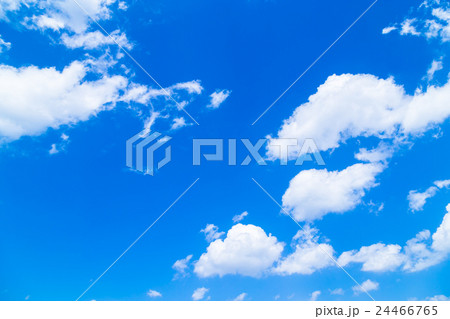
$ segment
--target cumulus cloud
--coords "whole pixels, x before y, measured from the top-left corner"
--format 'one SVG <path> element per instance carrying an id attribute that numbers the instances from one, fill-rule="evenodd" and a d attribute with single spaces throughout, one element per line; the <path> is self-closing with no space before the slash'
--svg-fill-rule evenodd
<path id="1" fill-rule="evenodd" d="M 393 245 L 395 244 L 387 245 L 380 243 L 369 246 L 364 246 L 357 250 L 348 251 L 341 254 L 338 261 L 343 267 L 351 263 L 362 263 L 362 271 L 377 272 L 382 272 L 398 270 L 402 270 L 406 272 L 415 272 L 423 270 L 438 264 L 448 258 L 450 251 L 450 203 L 446 208 L 447 212 L 444 216 L 441 224 L 437 229 L 435 233 L 431 235 L 430 230 L 424 230 L 420 232 L 413 238 L 407 241 L 405 246 Z"/>
<path id="2" fill-rule="evenodd" d="M 366 247 L 362 247 L 358 250 L 356 250 L 345 252 L 339 257 L 338 262 L 341 266 L 345 266 L 353 262 L 362 263 L 362 271 L 380 272 L 391 271 L 395 270 L 405 262 L 406 256 L 400 253 L 402 249 L 402 247 L 398 245 L 387 245 L 379 243 Z"/>
<path id="3" fill-rule="evenodd" d="M 283 207 L 288 212 L 298 221 L 312 221 L 320 218 L 329 213 L 343 213 L 356 207 L 360 202 L 366 191 L 376 186 L 376 177 L 383 169 L 382 164 L 362 163 L 357 163 L 341 171 L 329 171 L 325 169 L 320 170 L 314 169 L 302 171 L 290 181 L 289 186 L 282 198 Z"/>
<path id="4" fill-rule="evenodd" d="M 190 256 L 189 254 L 186 258 L 178 260 L 173 264 L 172 268 L 177 272 L 175 276 L 174 275 L 174 279 L 181 278 L 187 276 L 187 271 L 189 267 L 189 263 L 193 256 L 192 253 Z"/>
<path id="5" fill-rule="evenodd" d="M 280 260 L 273 270 L 274 274 L 285 275 L 300 274 L 307 275 L 311 274 L 321 269 L 335 265 L 332 258 L 334 254 L 334 250 L 331 245 L 323 243 L 318 243 L 319 237 L 316 235 L 318 231 L 317 229 L 305 227 L 305 229 L 300 231 L 294 236 L 293 241 L 295 248 L 294 252 L 286 257 Z"/>
<path id="6" fill-rule="evenodd" d="M 237 223 L 241 221 L 247 216 L 248 216 L 248 212 L 246 211 L 242 213 L 234 216 L 232 219 L 233 223 Z"/>
<path id="7" fill-rule="evenodd" d="M 204 299 L 206 294 L 208 293 L 209 289 L 204 287 L 200 287 L 202 288 L 198 288 L 193 292 L 192 297 L 193 300 L 196 301 Z"/>
<path id="8" fill-rule="evenodd" d="M 409 136 L 416 136 L 444 121 L 450 116 L 450 109 L 447 102 L 450 97 L 450 82 L 440 87 L 431 86 L 425 91 L 416 91 L 413 96 L 406 94 L 404 88 L 400 85 L 396 84 L 392 78 L 382 79 L 372 75 L 364 74 L 331 75 L 323 85 L 319 86 L 317 93 L 309 97 L 309 101 L 296 109 L 291 117 L 284 122 L 276 137 L 269 142 L 267 147 L 268 155 L 276 157 L 278 152 L 276 145 L 277 139 L 293 139 L 302 140 L 313 138 L 319 150 L 323 151 L 336 148 L 351 138 L 372 136 L 382 139 L 391 139 Z M 291 147 L 289 155 L 294 158 L 300 151 L 298 147 Z"/>
<path id="9" fill-rule="evenodd" d="M 162 297 L 162 294 L 159 292 L 155 290 L 151 290 L 151 289 L 147 292 L 147 296 L 150 296 L 148 297 L 153 298 Z"/>
<path id="10" fill-rule="evenodd" d="M 355 294 L 357 295 L 361 293 L 369 292 L 371 291 L 378 290 L 379 286 L 379 283 L 368 279 L 361 284 L 361 286 L 357 285 L 353 287 L 352 288 Z"/>
<path id="11" fill-rule="evenodd" d="M 217 108 L 228 98 L 231 93 L 231 91 L 227 90 L 217 90 L 210 95 L 210 102 L 208 105 L 209 108 Z"/>
<path id="12" fill-rule="evenodd" d="M 224 235 L 225 234 L 224 232 L 220 232 L 218 231 L 218 227 L 212 224 L 207 224 L 205 228 L 200 231 L 205 234 L 205 238 L 209 243 L 218 239 Z"/>
<path id="13" fill-rule="evenodd" d="M 420 192 L 416 190 L 411 190 L 409 193 L 407 198 L 409 202 L 409 206 L 410 210 L 414 212 L 423 210 L 423 208 L 426 203 L 427 199 L 431 198 L 431 197 L 435 196 L 440 189 L 448 188 L 450 185 L 450 180 L 442 180 L 440 181 L 435 181 L 433 186 L 430 187 L 423 192 Z"/>
<path id="14" fill-rule="evenodd" d="M 54 68 L 40 68 L 33 66 L 17 68 L 0 64 L 0 94 L 2 98 L 0 102 L 0 137 L 4 140 L 14 140 L 26 135 L 37 135 L 42 133 L 49 127 L 56 128 L 68 124 L 74 124 L 80 121 L 84 121 L 104 110 L 113 108 L 120 99 L 121 91 L 126 90 L 129 81 L 121 76 L 110 76 L 106 75 L 96 80 L 89 81 L 85 79 L 90 71 L 86 63 L 75 61 L 61 71 Z"/>
<path id="15" fill-rule="evenodd" d="M 260 277 L 279 259 L 284 247 L 283 243 L 278 242 L 277 238 L 271 235 L 267 235 L 263 229 L 257 226 L 249 225 L 235 224 L 228 232 L 225 240 L 219 239 L 211 242 L 206 252 L 202 254 L 200 258 L 195 265 L 194 272 L 201 278 L 217 276 L 221 277 L 228 274 L 236 274 L 253 277 Z"/>

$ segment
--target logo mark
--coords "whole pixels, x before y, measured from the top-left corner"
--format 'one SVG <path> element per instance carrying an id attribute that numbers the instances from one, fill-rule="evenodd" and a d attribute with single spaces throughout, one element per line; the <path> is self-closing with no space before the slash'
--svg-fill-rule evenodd
<path id="1" fill-rule="evenodd" d="M 149 133 L 144 130 L 130 138 L 126 142 L 126 166 L 141 172 L 147 175 L 153 176 L 155 171 L 155 163 L 154 152 L 173 138 L 166 136 L 161 137 L 161 133 L 157 132 Z M 171 147 L 170 145 L 165 148 L 165 157 L 157 163 L 157 169 L 160 169 L 171 161 Z M 156 143 L 151 144 L 155 139 Z M 146 166 L 144 164 L 146 158 Z"/>

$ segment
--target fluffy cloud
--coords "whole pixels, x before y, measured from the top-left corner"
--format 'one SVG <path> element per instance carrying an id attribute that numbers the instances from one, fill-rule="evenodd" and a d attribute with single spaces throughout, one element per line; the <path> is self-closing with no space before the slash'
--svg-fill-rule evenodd
<path id="1" fill-rule="evenodd" d="M 153 290 L 150 289 L 147 293 L 147 295 L 151 298 L 163 297 L 162 296 L 162 294 L 160 292 Z"/>
<path id="2" fill-rule="evenodd" d="M 395 270 L 405 262 L 406 256 L 400 253 L 402 247 L 398 245 L 387 245 L 379 243 L 366 247 L 362 247 L 358 252 L 357 250 L 345 252 L 339 257 L 338 262 L 343 267 L 353 262 L 362 263 L 362 270 L 367 271 L 378 272 L 391 271 Z"/>
<path id="3" fill-rule="evenodd" d="M 132 45 L 128 40 L 126 35 L 118 30 L 116 30 L 110 33 L 111 37 L 105 35 L 99 31 L 88 32 L 71 36 L 63 34 L 61 38 L 63 44 L 69 48 L 73 49 L 75 48 L 94 49 L 105 45 L 118 44 L 122 47 L 128 49 L 128 50 L 132 49 Z"/>
<path id="4" fill-rule="evenodd" d="M 330 76 L 323 85 L 319 87 L 317 93 L 309 97 L 309 101 L 296 109 L 291 117 L 285 121 L 275 138 L 267 146 L 268 155 L 276 157 L 278 152 L 277 139 L 295 139 L 302 140 L 313 138 L 318 148 L 323 151 L 336 148 L 350 138 L 374 136 L 383 139 L 390 139 L 420 134 L 433 126 L 441 123 L 450 116 L 450 109 L 447 102 L 450 98 L 450 82 L 441 87 L 429 86 L 425 92 L 418 91 L 413 95 L 406 94 L 403 87 L 396 84 L 392 78 L 382 79 L 366 74 L 345 74 Z M 298 155 L 299 148 L 291 147 L 289 156 L 293 157 Z"/>
<path id="5" fill-rule="evenodd" d="M 212 224 L 207 224 L 205 228 L 201 230 L 205 235 L 206 240 L 210 243 L 211 242 L 216 240 L 223 236 L 225 234 L 224 232 L 220 232 L 218 231 L 218 227 Z"/>
<path id="6" fill-rule="evenodd" d="M 56 70 L 56 68 L 40 68 L 33 66 L 17 68 L 0 64 L 0 94 L 2 98 L 0 102 L 0 137 L 5 140 L 14 140 L 26 135 L 37 135 L 43 133 L 48 127 L 57 128 L 62 125 L 75 123 L 86 120 L 103 110 L 113 108 L 120 99 L 121 91 L 126 90 L 128 83 L 127 79 L 121 76 L 104 76 L 97 80 L 89 81 L 85 79 L 90 71 L 89 67 L 83 62 L 75 61 L 61 71 Z"/>
<path id="7" fill-rule="evenodd" d="M 171 130 L 175 130 L 186 126 L 188 125 L 186 122 L 184 117 L 177 117 L 179 118 L 174 118 L 171 128 Z"/>
<path id="8" fill-rule="evenodd" d="M 208 293 L 209 289 L 205 288 L 206 287 L 202 287 L 195 290 L 192 295 L 192 299 L 195 301 L 201 300 L 204 299 L 206 294 Z"/>
<path id="9" fill-rule="evenodd" d="M 285 275 L 300 274 L 309 275 L 319 270 L 330 266 L 334 266 L 335 264 L 331 258 L 334 256 L 334 250 L 331 245 L 323 243 L 319 244 L 317 239 L 319 239 L 316 235 L 317 229 L 304 228 L 306 229 L 300 231 L 294 236 L 293 241 L 295 244 L 295 249 L 293 253 L 281 260 L 273 270 L 274 274 Z"/>
<path id="10" fill-rule="evenodd" d="M 418 17 L 409 17 L 399 24 L 383 29 L 383 34 L 387 34 L 398 29 L 400 34 L 403 35 L 422 36 L 428 39 L 438 39 L 443 42 L 447 42 L 450 41 L 450 8 L 448 2 L 434 1 L 427 1 L 422 3 L 420 7 L 416 10 L 415 10 Z"/>
<path id="11" fill-rule="evenodd" d="M 450 203 L 446 208 L 447 212 L 444 216 L 441 224 L 433 235 L 427 230 L 421 231 L 413 238 L 407 241 L 405 246 L 393 245 L 387 245 L 380 243 L 369 246 L 364 246 L 359 249 L 342 253 L 338 260 L 341 265 L 345 266 L 350 263 L 361 263 L 363 271 L 377 272 L 392 271 L 400 269 L 407 272 L 416 272 L 426 269 L 439 263 L 448 258 L 450 251 Z"/>
<path id="12" fill-rule="evenodd" d="M 414 212 L 423 210 L 423 208 L 427 200 L 428 199 L 436 195 L 439 190 L 444 188 L 448 188 L 450 185 L 450 180 L 443 180 L 441 181 L 435 181 L 433 186 L 429 187 L 428 189 L 423 192 L 419 192 L 416 190 L 411 190 L 409 193 L 407 198 L 409 202 L 409 206 L 410 210 Z"/>
<path id="13" fill-rule="evenodd" d="M 0 34 L 0 53 L 3 53 L 1 52 L 6 51 L 10 49 L 11 48 L 11 44 L 10 42 L 6 42 L 1 36 Z"/>
<path id="14" fill-rule="evenodd" d="M 234 216 L 232 219 L 233 223 L 237 223 L 241 221 L 247 216 L 248 216 L 248 212 L 246 211 L 242 213 Z"/>
<path id="15" fill-rule="evenodd" d="M 383 166 L 380 164 L 374 164 L 370 163 L 366 164 L 359 163 L 340 171 L 328 171 L 327 169 L 319 170 L 314 169 L 302 171 L 290 181 L 289 186 L 282 198 L 283 207 L 288 212 L 298 221 L 311 221 L 320 218 L 329 213 L 343 213 L 356 207 L 360 202 L 366 191 L 377 185 L 375 179 L 376 175 L 382 171 Z"/>
<path id="16" fill-rule="evenodd" d="M 368 279 L 361 284 L 361 286 L 357 285 L 353 287 L 352 288 L 355 294 L 357 295 L 361 293 L 364 293 L 376 290 L 378 290 L 379 286 L 379 283 L 377 282 L 372 281 L 369 279 Z"/>
<path id="17" fill-rule="evenodd" d="M 78 0 L 80 7 L 72 0 L 37 1 L 33 0 L 9 0 L 0 2 L 0 19 L 6 19 L 8 12 L 12 13 L 23 12 L 25 16 L 22 22 L 27 28 L 39 30 L 43 32 L 49 30 L 55 32 L 56 35 L 61 36 L 61 42 L 69 48 L 74 48 L 95 49 L 105 45 L 116 44 L 113 40 L 99 31 L 89 32 L 88 30 L 92 23 L 90 16 L 97 21 L 108 20 L 112 18 L 112 11 L 111 6 L 117 0 Z M 118 30 L 111 33 L 110 35 L 123 47 L 131 50 L 132 46 L 128 41 L 126 35 Z"/>
<path id="18" fill-rule="evenodd" d="M 248 225 L 236 224 L 229 230 L 225 239 L 218 239 L 212 242 L 207 249 L 206 253 L 202 254 L 200 258 L 195 265 L 194 272 L 201 278 L 216 276 L 221 277 L 228 274 L 237 274 L 254 277 L 259 277 L 271 267 L 279 258 L 283 250 L 284 244 L 279 242 L 276 237 L 266 234 L 262 228 L 252 225 Z"/>
<path id="19" fill-rule="evenodd" d="M 208 107 L 211 108 L 217 108 L 228 98 L 231 93 L 231 91 L 225 90 L 219 90 L 215 92 L 213 92 L 210 96 L 210 104 L 208 104 Z"/>

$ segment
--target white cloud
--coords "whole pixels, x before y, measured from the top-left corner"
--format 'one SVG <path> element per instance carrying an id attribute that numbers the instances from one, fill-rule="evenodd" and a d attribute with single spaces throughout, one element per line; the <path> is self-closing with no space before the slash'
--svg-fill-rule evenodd
<path id="1" fill-rule="evenodd" d="M 383 27 L 382 34 L 388 34 L 393 31 L 397 29 L 397 27 L 393 26 L 384 28 Z"/>
<path id="2" fill-rule="evenodd" d="M 245 299 L 246 297 L 247 299 L 247 293 L 242 293 L 238 295 L 234 300 L 235 301 L 244 301 Z"/>
<path id="3" fill-rule="evenodd" d="M 248 212 L 246 211 L 242 213 L 234 216 L 232 219 L 233 223 L 237 223 L 241 221 L 247 216 L 248 216 Z"/>
<path id="4" fill-rule="evenodd" d="M 49 152 L 50 155 L 53 155 L 65 150 L 69 141 L 69 136 L 63 133 L 61 136 L 61 141 L 58 143 L 54 143 L 52 144 L 50 149 Z"/>
<path id="5" fill-rule="evenodd" d="M 220 232 L 218 231 L 218 227 L 212 224 L 207 224 L 205 228 L 201 230 L 205 235 L 205 239 L 210 243 L 218 239 L 224 235 L 225 234 L 224 232 Z"/>
<path id="6" fill-rule="evenodd" d="M 438 264 L 448 258 L 450 251 L 450 203 L 446 208 L 447 212 L 444 216 L 441 224 L 432 236 L 429 230 L 424 230 L 420 232 L 413 238 L 407 241 L 405 246 L 401 247 L 398 245 L 387 245 L 380 243 L 369 246 L 365 246 L 359 249 L 342 253 L 338 260 L 341 265 L 344 266 L 350 263 L 362 263 L 362 271 L 379 272 L 392 271 L 401 269 L 406 272 L 415 272 L 423 270 Z"/>
<path id="7" fill-rule="evenodd" d="M 400 25 L 402 26 L 399 29 L 401 35 L 406 35 L 423 36 L 429 39 L 438 39 L 444 42 L 450 41 L 450 9 L 448 4 L 438 1 L 434 1 L 420 6 L 417 11 L 419 17 L 413 18 L 406 18 Z M 389 27 L 384 29 L 393 31 Z"/>
<path id="8" fill-rule="evenodd" d="M 6 51 L 10 49 L 11 47 L 11 43 L 9 42 L 5 42 L 7 41 L 3 40 L 2 36 L 0 34 L 0 53 L 3 53 L 1 52 Z"/>
<path id="9" fill-rule="evenodd" d="M 40 15 L 36 16 L 35 21 L 42 21 L 41 16 L 54 21 L 58 21 L 58 23 L 61 27 L 78 34 L 84 33 L 88 28 L 91 22 L 89 16 L 82 10 L 78 6 L 73 0 L 56 0 L 52 1 L 39 2 L 35 1 L 26 1 L 29 3 L 37 4 L 43 13 Z M 86 10 L 88 14 L 98 21 L 110 19 L 112 12 L 110 8 L 111 4 L 115 3 L 115 0 L 78 0 L 80 6 Z M 47 24 L 35 25 L 42 29 L 49 28 L 53 28 L 53 24 Z"/>
<path id="10" fill-rule="evenodd" d="M 293 241 L 295 244 L 295 249 L 293 253 L 282 259 L 281 259 L 273 270 L 273 273 L 281 275 L 286 275 L 299 274 L 308 275 L 327 267 L 335 265 L 335 264 L 331 258 L 334 254 L 334 250 L 331 245 L 323 243 L 319 244 L 317 239 L 319 239 L 316 235 L 318 229 L 311 229 L 307 227 L 305 229 L 300 231 L 294 236 Z"/>
<path id="11" fill-rule="evenodd" d="M 311 293 L 311 295 L 310 300 L 313 301 L 317 301 L 318 297 L 321 295 L 321 292 L 322 291 L 318 290 Z"/>
<path id="12" fill-rule="evenodd" d="M 427 297 L 426 300 L 429 301 L 450 301 L 450 297 L 448 297 L 444 295 L 436 295 L 432 297 Z"/>
<path id="13" fill-rule="evenodd" d="M 402 22 L 400 32 L 401 35 L 410 35 L 419 36 L 420 34 L 413 25 L 413 23 L 417 20 L 413 19 L 406 19 L 406 20 Z"/>
<path id="14" fill-rule="evenodd" d="M 361 293 L 369 292 L 371 291 L 378 290 L 379 286 L 379 283 L 368 279 L 361 284 L 361 286 L 357 285 L 353 287 L 352 288 L 355 294 L 357 295 Z"/>
<path id="15" fill-rule="evenodd" d="M 192 253 L 190 256 L 189 254 L 186 258 L 178 260 L 173 264 L 172 268 L 177 272 L 175 276 L 174 275 L 174 279 L 181 278 L 185 277 L 187 274 L 187 270 L 189 267 L 189 263 L 193 256 Z"/>
<path id="16" fill-rule="evenodd" d="M 177 117 L 179 118 L 174 118 L 173 123 L 171 127 L 171 130 L 175 130 L 186 126 L 188 125 L 186 122 L 184 117 Z"/>
<path id="17" fill-rule="evenodd" d="M 228 98 L 231 93 L 231 91 L 227 90 L 216 90 L 218 91 L 214 92 L 210 95 L 210 104 L 207 106 L 210 108 L 217 108 Z"/>
<path id="18" fill-rule="evenodd" d="M 438 60 L 433 60 L 431 65 L 427 72 L 427 77 L 428 81 L 430 81 L 434 78 L 434 74 L 438 71 L 443 69 L 443 65 L 442 61 Z"/>
<path id="19" fill-rule="evenodd" d="M 279 242 L 276 237 L 266 234 L 262 228 L 252 225 L 235 224 L 228 232 L 224 240 L 218 239 L 212 242 L 196 263 L 193 271 L 201 278 L 216 276 L 221 277 L 228 274 L 239 274 L 244 276 L 259 277 L 271 267 L 279 258 L 283 250 L 284 244 Z"/>
<path id="20" fill-rule="evenodd" d="M 201 94 L 203 90 L 203 86 L 202 88 L 201 83 L 199 80 L 194 80 L 192 81 L 179 83 L 174 85 L 169 88 L 170 92 L 173 92 L 173 90 L 184 90 L 188 92 L 190 94 Z"/>
<path id="21" fill-rule="evenodd" d="M 439 190 L 444 188 L 448 188 L 450 185 L 450 180 L 443 180 L 441 181 L 435 181 L 433 186 L 430 187 L 423 192 L 419 192 L 416 190 L 411 190 L 408 195 L 407 198 L 409 202 L 409 206 L 410 210 L 414 212 L 423 210 L 423 208 L 426 203 L 427 199 L 428 199 L 436 195 Z"/>
<path id="22" fill-rule="evenodd" d="M 208 293 L 209 289 L 208 289 L 204 287 L 200 287 L 202 288 L 198 288 L 193 292 L 192 297 L 193 300 L 196 301 L 204 299 L 206 294 Z"/>
<path id="23" fill-rule="evenodd" d="M 345 292 L 344 291 L 342 288 L 337 288 L 335 289 L 330 291 L 330 294 L 333 295 L 344 295 Z"/>
<path id="24" fill-rule="evenodd" d="M 150 289 L 147 293 L 147 295 L 151 298 L 163 297 L 162 296 L 162 294 L 160 292 L 153 290 Z"/>
<path id="25" fill-rule="evenodd" d="M 302 171 L 290 181 L 289 186 L 282 198 L 283 207 L 298 221 L 310 221 L 318 219 L 329 213 L 343 213 L 356 207 L 360 202 L 366 191 L 376 186 L 375 177 L 382 171 L 383 167 L 381 164 L 367 164 L 357 163 L 341 171 L 329 171 L 326 169 L 319 170 L 313 169 Z"/>
<path id="26" fill-rule="evenodd" d="M 118 4 L 118 8 L 121 10 L 126 11 L 128 9 L 128 5 L 127 5 L 126 1 L 119 1 Z"/>
<path id="27" fill-rule="evenodd" d="M 338 262 L 343 267 L 353 262 L 362 263 L 362 270 L 365 271 L 378 272 L 393 271 L 397 269 L 405 262 L 406 256 L 400 253 L 402 249 L 402 247 L 398 245 L 387 245 L 379 243 L 369 246 L 361 247 L 357 252 L 356 250 L 345 252 L 339 257 Z"/>
<path id="28" fill-rule="evenodd" d="M 120 99 L 121 92 L 126 90 L 128 83 L 127 79 L 121 76 L 112 76 L 104 75 L 100 79 L 89 81 L 85 79 L 91 70 L 84 62 L 75 61 L 61 71 L 51 68 L 40 68 L 33 66 L 18 68 L 4 65 L 0 65 L 0 108 L 0 137 L 7 140 L 14 140 L 26 135 L 37 135 L 43 133 L 48 127 L 57 128 L 62 125 L 71 124 L 86 120 L 103 110 L 113 108 Z"/>
<path id="29" fill-rule="evenodd" d="M 351 138 L 375 136 L 381 139 L 391 139 L 418 135 L 446 120 L 450 115 L 450 109 L 447 102 L 450 98 L 450 82 L 441 87 L 429 86 L 425 92 L 417 90 L 414 95 L 406 94 L 403 87 L 396 84 L 392 78 L 382 79 L 366 74 L 331 75 L 324 84 L 319 87 L 317 93 L 309 97 L 309 101 L 296 109 L 291 117 L 285 121 L 278 133 L 276 138 L 269 142 L 267 149 L 269 156 L 277 157 L 278 149 L 275 145 L 277 139 L 290 139 L 294 138 L 300 141 L 313 138 L 319 150 L 323 151 L 336 148 Z M 297 156 L 300 151 L 299 147 L 292 147 L 288 156 L 293 157 Z"/>
<path id="30" fill-rule="evenodd" d="M 110 33 L 111 37 L 105 35 L 99 31 L 88 32 L 79 34 L 71 35 L 64 34 L 60 37 L 63 43 L 66 47 L 73 49 L 76 48 L 91 49 L 95 49 L 105 45 L 109 45 L 118 43 L 122 47 L 128 50 L 131 50 L 133 46 L 128 40 L 126 34 L 117 30 L 116 30 Z"/>

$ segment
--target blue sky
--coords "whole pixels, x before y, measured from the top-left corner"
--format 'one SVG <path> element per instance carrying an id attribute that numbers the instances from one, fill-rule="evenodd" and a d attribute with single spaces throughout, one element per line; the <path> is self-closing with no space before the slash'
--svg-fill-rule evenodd
<path id="1" fill-rule="evenodd" d="M 0 300 L 76 300 L 118 256 L 198 178 L 197 182 L 80 300 L 281 300 L 371 300 L 367 293 L 377 300 L 446 299 L 450 294 L 449 268 L 450 242 L 449 170 L 450 90 L 449 78 L 450 4 L 446 1 L 378 1 L 254 126 L 252 122 L 373 3 L 369 1 L 330 2 L 240 0 L 224 1 L 128 1 L 76 0 L 115 40 L 105 36 L 73 0 L 44 1 L 12 0 L 0 1 Z M 270 136 L 261 152 L 269 165 L 228 166 L 226 162 L 204 162 L 199 166 L 192 166 L 192 139 L 258 139 Z M 171 136 L 172 161 L 150 176 L 125 167 L 125 141 L 144 129 Z M 294 165 L 299 149 L 291 148 L 288 166 L 281 166 L 274 146 L 284 138 L 313 139 L 327 166 L 310 161 L 299 167 Z M 165 88 L 158 87 L 129 57 L 120 52 L 116 41 Z M 167 97 L 167 92 L 201 125 L 197 125 Z M 239 143 L 238 163 L 248 155 Z M 284 209 L 279 207 L 251 178 L 255 179 Z M 225 98 L 214 104 L 212 94 Z M 336 263 L 354 277 L 355 283 Z M 246 212 L 238 222 L 232 218 Z M 303 229 L 284 213 L 289 213 Z"/>

